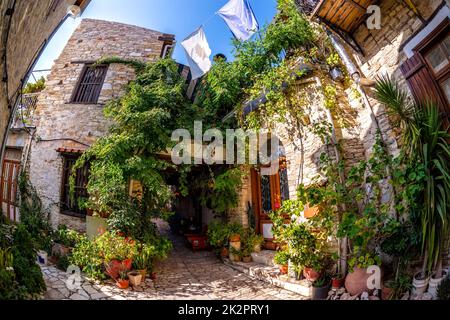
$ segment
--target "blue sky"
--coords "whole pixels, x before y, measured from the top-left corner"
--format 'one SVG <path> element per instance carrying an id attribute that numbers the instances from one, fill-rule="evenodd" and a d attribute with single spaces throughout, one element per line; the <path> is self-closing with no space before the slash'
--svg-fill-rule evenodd
<path id="1" fill-rule="evenodd" d="M 228 58 L 232 59 L 231 33 L 222 19 L 214 13 L 226 4 L 228 0 L 100 0 L 93 0 L 83 14 L 82 18 L 91 18 L 114 21 L 136 25 L 176 35 L 177 45 L 173 57 L 178 61 L 186 64 L 185 54 L 180 45 L 181 41 L 199 26 L 207 21 L 204 27 L 212 52 L 212 56 L 218 53 L 224 53 Z M 54 61 L 59 55 L 73 32 L 80 22 L 80 18 L 76 19 L 69 18 L 50 42 L 43 55 L 36 65 L 35 70 L 50 69 Z M 261 26 L 271 22 L 276 12 L 276 0 L 249 0 Z M 36 76 L 41 76 L 37 72 Z"/>

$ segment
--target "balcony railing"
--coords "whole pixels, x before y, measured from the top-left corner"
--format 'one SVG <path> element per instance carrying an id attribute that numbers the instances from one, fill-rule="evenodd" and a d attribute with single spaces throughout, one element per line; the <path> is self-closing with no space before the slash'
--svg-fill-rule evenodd
<path id="1" fill-rule="evenodd" d="M 32 118 L 37 105 L 38 97 L 39 93 L 33 93 L 31 94 L 23 94 L 19 99 L 11 129 L 21 129 L 26 128 L 33 127 Z"/>

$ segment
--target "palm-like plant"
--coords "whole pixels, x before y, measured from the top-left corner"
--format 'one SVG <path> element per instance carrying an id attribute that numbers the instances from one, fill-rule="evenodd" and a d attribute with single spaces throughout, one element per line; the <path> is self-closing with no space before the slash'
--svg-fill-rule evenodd
<path id="1" fill-rule="evenodd" d="M 439 115 L 438 107 L 434 103 L 426 101 L 421 104 L 414 104 L 409 100 L 406 92 L 399 88 L 398 84 L 390 77 L 383 77 L 378 80 L 375 91 L 378 100 L 386 106 L 388 113 L 402 130 L 403 150 L 408 155 L 409 161 L 419 161 L 426 167 L 426 182 L 419 203 L 424 203 L 421 212 L 422 248 L 424 261 L 422 272 L 422 277 L 434 269 L 437 277 L 442 277 L 442 257 L 446 241 L 449 237 L 450 209 L 450 176 L 449 172 L 450 154 L 448 128 L 444 128 Z"/>

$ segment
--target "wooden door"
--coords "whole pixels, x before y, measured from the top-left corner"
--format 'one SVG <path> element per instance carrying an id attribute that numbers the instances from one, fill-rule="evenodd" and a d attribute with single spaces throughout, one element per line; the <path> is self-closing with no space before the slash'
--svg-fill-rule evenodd
<path id="1" fill-rule="evenodd" d="M 285 166 L 280 166 L 280 169 L 277 174 L 270 176 L 262 176 L 257 170 L 252 169 L 251 173 L 252 185 L 252 200 L 254 208 L 256 227 L 256 232 L 264 236 L 266 249 L 270 249 L 274 250 L 276 246 L 273 242 L 273 236 L 271 230 L 273 224 L 268 215 L 269 212 L 278 210 L 284 201 L 289 199 L 289 190 L 287 178 L 287 170 Z"/>
<path id="2" fill-rule="evenodd" d="M 20 218 L 17 206 L 17 202 L 18 180 L 20 169 L 20 161 L 15 160 L 11 160 L 5 159 L 2 165 L 2 169 L 0 181 L 0 201 L 1 207 L 3 214 L 7 217 L 12 221 L 18 222 Z"/>

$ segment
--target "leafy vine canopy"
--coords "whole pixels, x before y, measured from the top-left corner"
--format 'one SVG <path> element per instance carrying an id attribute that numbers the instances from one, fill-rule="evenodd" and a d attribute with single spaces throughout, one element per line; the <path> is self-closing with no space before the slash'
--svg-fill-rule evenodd
<path id="1" fill-rule="evenodd" d="M 102 59 L 98 63 L 107 64 L 118 63 L 130 65 L 136 72 L 136 79 L 130 82 L 124 95 L 107 103 L 103 113 L 112 123 L 107 135 L 97 141 L 80 159 L 74 169 L 89 161 L 91 174 L 88 186 L 89 197 L 83 205 L 99 213 L 107 213 L 122 207 L 124 202 L 128 201 L 127 192 L 130 180 L 139 181 L 142 185 L 141 210 L 159 215 L 167 211 L 166 205 L 173 195 L 167 183 L 167 170 L 178 169 L 182 179 L 190 169 L 178 168 L 158 156 L 176 143 L 171 140 L 171 132 L 182 127 L 193 132 L 194 121 L 202 121 L 204 130 L 215 128 L 222 130 L 239 126 L 252 129 L 259 129 L 262 123 L 267 122 L 277 114 L 289 113 L 298 116 L 302 116 L 301 103 L 292 104 L 285 88 L 305 74 L 305 70 L 296 68 L 301 63 L 327 68 L 327 60 L 333 52 L 323 31 L 310 23 L 304 15 L 298 11 L 293 0 L 278 0 L 278 13 L 273 23 L 265 27 L 254 39 L 243 42 L 233 41 L 235 60 L 216 59 L 211 71 L 203 78 L 194 103 L 186 97 L 186 83 L 178 71 L 178 64 L 170 58 L 148 63 L 111 57 Z M 241 116 L 243 103 L 258 96 L 266 91 L 267 101 L 262 108 L 245 118 Z M 226 170 L 219 170 L 219 176 L 212 178 L 212 184 L 218 184 L 217 191 L 223 187 L 221 176 L 236 176 Z M 218 201 L 221 211 L 235 205 L 235 201 Z M 190 181 L 180 181 L 184 195 L 188 193 Z M 224 116 L 234 111 L 237 116 L 224 121 Z M 235 184 L 234 193 L 238 193 L 239 179 L 231 179 Z M 236 199 L 228 193 L 224 193 L 227 198 Z M 205 179 L 210 183 L 211 177 L 205 174 Z M 216 197 L 221 196 L 220 192 L 212 192 Z M 233 165 L 227 170 L 234 170 Z"/>

